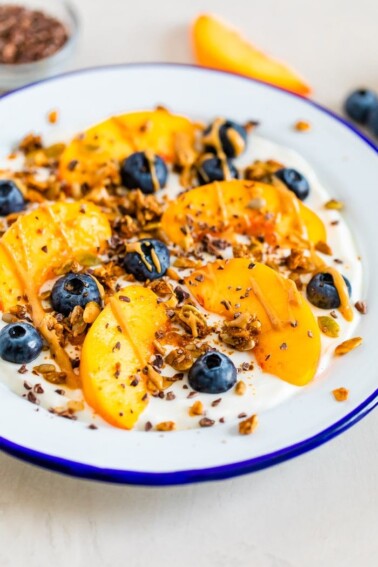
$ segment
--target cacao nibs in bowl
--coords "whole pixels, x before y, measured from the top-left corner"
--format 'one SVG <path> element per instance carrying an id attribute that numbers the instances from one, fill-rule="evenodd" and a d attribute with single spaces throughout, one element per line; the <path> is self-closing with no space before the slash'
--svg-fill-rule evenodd
<path id="1" fill-rule="evenodd" d="M 16 64 L 31 63 L 48 57 L 52 55 L 62 48 L 68 40 L 69 36 L 67 29 L 64 24 L 55 18 L 41 11 L 29 9 L 20 5 L 4 4 L 0 6 L 0 64 Z"/>

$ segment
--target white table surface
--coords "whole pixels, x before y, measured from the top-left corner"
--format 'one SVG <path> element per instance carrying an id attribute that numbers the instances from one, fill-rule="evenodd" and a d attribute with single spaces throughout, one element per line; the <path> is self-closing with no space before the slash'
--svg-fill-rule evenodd
<path id="1" fill-rule="evenodd" d="M 378 565 L 378 415 L 376 411 L 343 435 L 318 449 L 299 458 L 259 473 L 221 482 L 164 489 L 153 489 L 107 485 L 65 477 L 40 469 L 0 454 L 0 567 L 119 567 L 357 567 L 369 567 Z M 316 100 L 337 110 L 347 91 L 355 86 L 366 85 L 378 89 L 378 0 L 347 1 L 343 0 L 232 0 L 159 0 L 74 0 L 82 18 L 82 42 L 73 67 L 130 61 L 191 61 L 187 24 L 199 11 L 215 11 L 242 27 L 257 44 L 295 66 L 314 86 Z"/>

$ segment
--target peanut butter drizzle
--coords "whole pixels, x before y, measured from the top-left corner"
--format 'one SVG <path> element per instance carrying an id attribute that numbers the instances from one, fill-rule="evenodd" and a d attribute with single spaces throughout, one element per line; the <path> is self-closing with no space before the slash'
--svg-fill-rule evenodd
<path id="1" fill-rule="evenodd" d="M 64 241 L 66 246 L 70 252 L 73 257 L 74 255 L 71 245 L 70 240 L 63 228 L 63 223 L 58 220 L 57 219 L 53 211 L 51 206 L 46 205 L 42 205 L 43 210 L 47 213 L 50 217 L 54 224 L 54 228 L 59 234 Z"/>
<path id="2" fill-rule="evenodd" d="M 150 150 L 146 150 L 145 153 L 146 158 L 148 162 L 153 186 L 155 192 L 159 190 L 160 188 L 160 184 L 158 179 L 157 176 L 155 164 L 155 156 Z"/>
<path id="3" fill-rule="evenodd" d="M 258 301 L 264 310 L 272 326 L 276 330 L 282 328 L 284 321 L 278 316 L 276 312 L 268 303 L 265 299 L 263 294 L 259 286 L 252 277 L 250 280 L 250 285 L 255 296 Z"/>
<path id="4" fill-rule="evenodd" d="M 348 289 L 344 279 L 338 271 L 338 270 L 332 267 L 324 266 L 321 271 L 328 274 L 332 276 L 334 284 L 339 296 L 340 300 L 340 306 L 338 309 L 345 319 L 349 322 L 353 320 L 353 311 L 351 305 L 350 305 Z"/>
<path id="5" fill-rule="evenodd" d="M 51 317 L 44 311 L 34 288 L 34 284 L 29 264 L 27 258 L 27 253 L 22 233 L 18 223 L 18 234 L 27 270 L 25 270 L 19 263 L 14 260 L 12 251 L 4 241 L 0 239 L 0 244 L 23 287 L 31 307 L 31 315 L 35 326 L 48 343 L 51 351 L 52 357 L 57 363 L 62 371 L 66 373 L 66 385 L 72 388 L 76 388 L 79 383 L 79 378 L 73 371 L 71 363 L 67 353 L 60 344 L 56 333 L 48 328 Z"/>
<path id="6" fill-rule="evenodd" d="M 277 279 L 282 288 L 287 292 L 288 301 L 287 305 L 288 313 L 288 322 L 293 322 L 296 320 L 294 314 L 292 310 L 292 306 L 300 306 L 300 296 L 295 284 L 292 280 L 279 277 Z"/>
<path id="7" fill-rule="evenodd" d="M 120 326 L 124 334 L 128 339 L 140 363 L 141 367 L 144 367 L 146 363 L 145 357 L 143 355 L 138 345 L 134 340 L 132 335 L 129 329 L 127 321 L 123 315 L 122 311 L 117 300 L 113 296 L 109 302 L 112 312 L 117 322 Z"/>
<path id="8" fill-rule="evenodd" d="M 114 117 L 111 117 L 111 121 L 118 129 L 122 136 L 129 144 L 134 151 L 138 151 L 139 150 L 139 146 L 137 142 L 137 139 L 136 132 L 131 132 L 129 128 L 116 116 L 112 116 Z"/>
<path id="9" fill-rule="evenodd" d="M 220 185 L 219 182 L 215 182 L 215 193 L 217 198 L 219 210 L 221 214 L 222 221 L 226 224 L 227 224 L 228 220 L 228 215 L 227 208 L 224 202 L 222 190 Z"/>
<path id="10" fill-rule="evenodd" d="M 152 246 L 151 253 L 151 258 L 156 269 L 159 274 L 161 271 L 161 264 L 158 256 L 156 253 L 155 249 Z"/>
<path id="11" fill-rule="evenodd" d="M 216 118 L 213 122 L 208 133 L 203 137 L 203 141 L 204 145 L 207 145 L 215 148 L 216 154 L 221 162 L 224 179 L 228 180 L 232 179 L 231 171 L 228 165 L 227 158 L 223 150 L 222 145 L 220 139 L 220 128 L 226 121 L 222 118 Z"/>
<path id="12" fill-rule="evenodd" d="M 135 252 L 140 256 L 142 261 L 150 272 L 152 271 L 153 267 L 147 258 L 142 248 L 142 244 L 139 242 L 131 242 L 126 245 L 126 252 Z M 153 264 L 158 272 L 161 273 L 161 265 L 158 257 L 153 247 L 151 245 L 151 257 Z M 146 241 L 145 245 L 150 245 Z"/>
<path id="13" fill-rule="evenodd" d="M 234 150 L 235 156 L 237 156 L 241 154 L 244 150 L 245 144 L 244 140 L 240 134 L 234 129 L 230 127 L 227 131 L 227 137 L 232 146 Z"/>

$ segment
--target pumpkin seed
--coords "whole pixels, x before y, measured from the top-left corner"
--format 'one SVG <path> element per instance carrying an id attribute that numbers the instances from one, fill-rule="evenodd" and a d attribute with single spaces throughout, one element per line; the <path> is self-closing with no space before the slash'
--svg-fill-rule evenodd
<path id="1" fill-rule="evenodd" d="M 339 335 L 340 331 L 340 327 L 338 323 L 336 322 L 334 318 L 327 316 L 319 316 L 318 319 L 318 324 L 321 331 L 327 336 L 333 338 L 337 338 Z"/>
<path id="2" fill-rule="evenodd" d="M 348 353 L 357 347 L 362 344 L 362 338 L 360 337 L 356 337 L 345 341 L 336 347 L 335 352 L 336 355 L 340 356 L 344 355 Z"/>

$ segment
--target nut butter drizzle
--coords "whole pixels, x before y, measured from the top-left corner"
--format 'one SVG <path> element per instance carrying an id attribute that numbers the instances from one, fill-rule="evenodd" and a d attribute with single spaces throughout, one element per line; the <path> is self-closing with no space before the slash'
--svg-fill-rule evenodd
<path id="1" fill-rule="evenodd" d="M 203 136 L 203 143 L 214 148 L 217 156 L 221 162 L 221 165 L 225 181 L 233 178 L 232 177 L 230 169 L 228 165 L 227 157 L 224 152 L 222 146 L 220 138 L 220 128 L 225 124 L 225 120 L 222 118 L 216 118 L 211 125 L 208 133 Z M 209 154 L 205 154 L 202 159 L 209 158 Z M 232 140 L 229 141 L 233 144 Z M 200 164 L 201 167 L 201 161 Z"/>
<path id="2" fill-rule="evenodd" d="M 146 158 L 148 162 L 153 186 L 155 192 L 159 190 L 161 187 L 157 176 L 155 163 L 156 159 L 154 153 L 149 150 L 146 150 L 145 153 Z"/>
<path id="3" fill-rule="evenodd" d="M 256 298 L 265 312 L 269 320 L 271 325 L 275 330 L 279 330 L 285 323 L 277 314 L 273 307 L 265 300 L 264 295 L 260 287 L 252 276 L 250 279 L 250 286 Z"/>
<path id="4" fill-rule="evenodd" d="M 250 285 L 251 289 L 260 305 L 264 310 L 267 316 L 272 327 L 277 330 L 281 328 L 285 323 L 290 322 L 290 317 L 288 322 L 286 322 L 280 318 L 272 306 L 265 300 L 264 295 L 256 281 L 253 277 L 250 277 Z M 212 263 L 209 270 L 209 267 L 206 275 L 204 274 L 206 278 L 211 280 L 212 282 L 216 282 L 216 278 L 215 269 L 216 263 Z M 294 296 L 296 303 L 297 299 L 294 294 L 290 290 L 289 297 L 289 302 L 294 302 Z"/>
<path id="5" fill-rule="evenodd" d="M 138 345 L 134 339 L 131 332 L 130 332 L 126 318 L 124 317 L 118 301 L 112 297 L 109 303 L 114 316 L 117 322 L 120 326 L 124 334 L 128 339 L 140 363 L 141 367 L 145 366 L 146 361 Z"/>
<path id="6" fill-rule="evenodd" d="M 153 267 L 149 261 L 143 250 L 141 242 L 130 242 L 132 243 L 127 243 L 126 248 L 126 252 L 133 252 L 138 254 L 148 270 L 152 273 Z M 155 251 L 151 244 L 145 241 L 144 245 L 151 246 L 151 258 L 152 262 L 158 273 L 162 272 L 161 271 L 161 265 L 158 256 Z"/>
<path id="7" fill-rule="evenodd" d="M 228 214 L 227 207 L 224 201 L 223 193 L 220 185 L 219 182 L 215 182 L 215 192 L 218 203 L 218 207 L 224 224 L 227 225 L 228 221 Z"/>
<path id="8" fill-rule="evenodd" d="M 74 256 L 69 237 L 68 236 L 64 230 L 63 226 L 63 222 L 60 222 L 56 217 L 52 209 L 52 207 L 44 204 L 42 207 L 43 209 L 51 219 L 53 221 L 54 225 L 54 230 L 55 228 L 62 239 L 63 240 L 64 240 L 66 246 L 72 256 Z"/>
<path id="9" fill-rule="evenodd" d="M 25 290 L 26 295 L 31 307 L 31 315 L 36 328 L 39 330 L 49 345 L 51 351 L 52 357 L 57 363 L 62 371 L 66 373 L 66 386 L 73 388 L 78 387 L 79 379 L 73 371 L 71 363 L 67 353 L 61 345 L 55 332 L 49 329 L 50 316 L 46 314 L 36 293 L 29 263 L 27 257 L 27 253 L 24 236 L 21 229 L 20 223 L 17 223 L 18 240 L 20 242 L 25 264 L 27 268 L 26 270 L 14 259 L 12 251 L 6 242 L 0 239 L 0 245 L 7 257 L 10 264 L 13 268 Z"/>
<path id="10" fill-rule="evenodd" d="M 235 156 L 239 155 L 244 151 L 245 145 L 244 139 L 242 137 L 234 128 L 228 128 L 226 133 L 228 140 L 232 146 L 234 150 Z"/>
<path id="11" fill-rule="evenodd" d="M 337 269 L 325 265 L 322 269 L 322 273 L 326 273 L 332 276 L 334 284 L 339 296 L 340 300 L 340 306 L 338 309 L 345 319 L 345 320 L 349 322 L 353 320 L 353 311 L 349 299 L 349 295 L 347 286 L 344 279 Z"/>
<path id="12" fill-rule="evenodd" d="M 138 143 L 135 134 L 137 133 L 131 131 L 122 121 L 118 116 L 113 116 L 111 119 L 114 125 L 115 125 L 126 142 L 129 144 L 133 151 L 138 151 Z"/>

